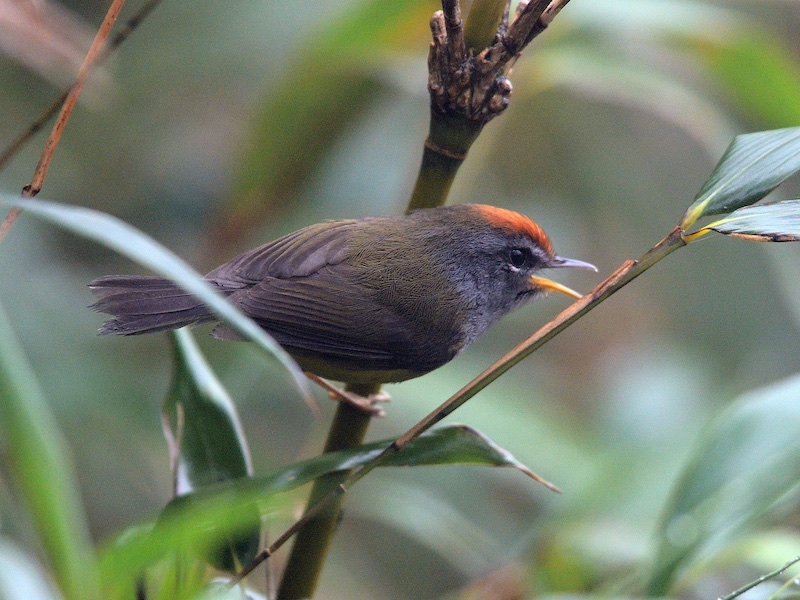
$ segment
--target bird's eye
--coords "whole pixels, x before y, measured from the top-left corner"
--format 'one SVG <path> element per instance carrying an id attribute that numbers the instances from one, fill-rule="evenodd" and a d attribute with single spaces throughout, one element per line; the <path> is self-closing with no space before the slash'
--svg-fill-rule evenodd
<path id="1" fill-rule="evenodd" d="M 508 259 L 511 266 L 517 269 L 521 269 L 526 265 L 528 254 L 525 250 L 517 248 L 509 250 Z"/>

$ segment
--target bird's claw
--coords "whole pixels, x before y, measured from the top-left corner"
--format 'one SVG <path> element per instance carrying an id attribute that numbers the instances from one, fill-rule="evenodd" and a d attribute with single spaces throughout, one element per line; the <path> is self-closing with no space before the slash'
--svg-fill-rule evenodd
<path id="1" fill-rule="evenodd" d="M 332 399 L 349 405 L 362 412 L 370 414 L 377 417 L 385 417 L 385 412 L 380 405 L 388 402 L 392 399 L 389 394 L 383 391 L 367 396 L 363 396 L 350 391 L 340 389 L 326 380 L 310 372 L 306 372 L 306 376 L 327 391 Z"/>
<path id="2" fill-rule="evenodd" d="M 376 417 L 384 417 L 386 413 L 381 405 L 391 401 L 391 396 L 385 392 L 381 392 L 367 396 L 362 396 L 348 391 L 338 390 L 334 392 L 332 390 L 329 395 L 333 399 L 348 404 L 356 409 L 366 413 L 371 414 Z"/>

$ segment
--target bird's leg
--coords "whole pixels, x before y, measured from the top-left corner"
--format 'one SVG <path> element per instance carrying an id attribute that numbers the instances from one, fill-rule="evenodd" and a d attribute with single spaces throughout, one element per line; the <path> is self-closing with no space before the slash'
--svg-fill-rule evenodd
<path id="1" fill-rule="evenodd" d="M 377 417 L 385 417 L 385 412 L 381 404 L 388 403 L 391 399 L 389 394 L 383 391 L 376 394 L 371 394 L 367 396 L 363 396 L 349 391 L 338 388 L 326 380 L 310 372 L 306 372 L 306 376 L 328 392 L 330 397 L 334 400 L 348 404 L 360 411 L 371 414 Z"/>
<path id="2" fill-rule="evenodd" d="M 391 399 L 389 394 L 382 391 L 376 394 L 372 394 L 368 396 L 361 396 L 345 390 L 338 390 L 329 393 L 331 398 L 337 401 L 344 402 L 364 412 L 369 413 L 376 417 L 384 417 L 386 413 L 381 404 L 388 403 Z"/>

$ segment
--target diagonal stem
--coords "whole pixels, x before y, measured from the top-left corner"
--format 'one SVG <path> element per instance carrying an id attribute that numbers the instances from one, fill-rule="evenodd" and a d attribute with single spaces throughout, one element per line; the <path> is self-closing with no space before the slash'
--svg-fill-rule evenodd
<path id="1" fill-rule="evenodd" d="M 70 90 L 67 89 L 48 106 L 33 123 L 32 123 L 0 153 L 0 170 L 4 169 L 7 164 L 26 143 L 32 139 L 57 112 L 67 99 Z M 97 60 L 97 65 L 102 64 L 114 50 L 118 48 L 143 21 L 162 0 L 149 0 L 142 5 L 137 13 L 130 18 L 122 29 L 117 33 Z"/>
<path id="2" fill-rule="evenodd" d="M 398 438 L 379 455 L 368 463 L 352 471 L 347 475 L 314 504 L 310 503 L 303 517 L 292 525 L 267 549 L 231 581 L 230 586 L 234 585 L 270 556 L 317 515 L 326 511 L 332 506 L 339 506 L 345 492 L 370 472 L 385 462 L 391 455 L 400 450 L 466 402 L 511 368 L 661 260 L 676 250 L 687 245 L 681 227 L 677 227 L 638 260 L 626 260 L 616 271 L 587 294 L 570 306 L 491 366 Z"/>
<path id="3" fill-rule="evenodd" d="M 89 77 L 102 56 L 103 49 L 120 12 L 126 0 L 113 0 L 86 56 L 80 68 L 75 82 L 67 94 L 60 113 L 46 142 L 33 176 L 31 182 L 22 189 L 22 196 L 28 198 L 34 197 L 41 190 L 48 170 L 67 123 L 82 91 Z M 0 243 L 23 210 L 16 207 L 11 209 L 5 219 L 0 225 Z"/>

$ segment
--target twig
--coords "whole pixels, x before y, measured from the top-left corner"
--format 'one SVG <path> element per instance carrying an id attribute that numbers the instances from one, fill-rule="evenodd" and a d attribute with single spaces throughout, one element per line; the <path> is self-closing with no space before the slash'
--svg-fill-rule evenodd
<path id="1" fill-rule="evenodd" d="M 68 88 L 48 106 L 33 123 L 7 146 L 0 155 L 0 170 L 1 172 L 19 150 L 43 128 L 47 121 L 54 116 L 66 100 L 69 93 Z M 105 48 L 97 60 L 96 66 L 102 64 L 130 35 L 144 20 L 162 0 L 148 0 L 114 37 Z"/>
<path id="2" fill-rule="evenodd" d="M 33 177 L 32 182 L 24 187 L 22 193 L 23 197 L 33 197 L 40 191 L 54 154 L 70 116 L 84 87 L 96 64 L 98 58 L 122 8 L 126 0 L 113 0 L 104 20 L 99 29 L 79 71 L 75 82 L 68 94 L 60 114 L 46 143 Z"/>
<path id="3" fill-rule="evenodd" d="M 541 15 L 539 20 L 543 26 L 542 31 L 549 25 L 569 1 L 570 0 L 553 0 Z"/>
<path id="4" fill-rule="evenodd" d="M 447 51 L 449 56 L 454 62 L 461 63 L 466 57 L 466 53 L 463 32 L 463 23 L 460 10 L 460 5 L 459 0 L 442 0 L 442 11 L 447 38 Z"/>
<path id="5" fill-rule="evenodd" d="M 541 16 L 550 4 L 550 0 L 531 0 L 518 14 L 516 19 L 510 25 L 507 34 L 501 42 L 507 52 L 501 55 L 501 60 L 497 63 L 501 66 L 510 59 L 520 53 L 531 40 L 535 37 L 536 33 L 533 33 L 537 28 L 538 23 Z"/>
<path id="6" fill-rule="evenodd" d="M 508 30 L 510 19 L 510 14 L 511 0 L 507 0 L 505 8 L 498 27 L 496 41 L 506 35 Z"/>
<path id="7" fill-rule="evenodd" d="M 84 87 L 86 82 L 101 58 L 104 46 L 126 0 L 113 0 L 86 56 L 80 68 L 75 81 L 66 96 L 60 113 L 42 152 L 31 182 L 22 189 L 22 197 L 33 198 L 41 189 L 54 154 L 70 116 Z M 0 226 L 0 242 L 2 241 L 21 212 L 21 208 L 12 208 Z M 36 123 L 33 127 L 38 130 Z M 19 148 L 20 144 L 14 147 Z"/>
<path id="8" fill-rule="evenodd" d="M 721 597 L 717 600 L 732 600 L 770 579 L 783 573 L 789 568 L 800 561 L 800 556 L 797 556 L 786 563 L 785 565 L 778 569 L 762 576 L 729 594 Z"/>

